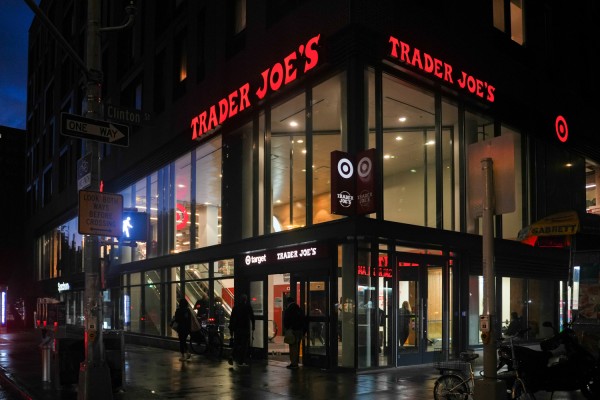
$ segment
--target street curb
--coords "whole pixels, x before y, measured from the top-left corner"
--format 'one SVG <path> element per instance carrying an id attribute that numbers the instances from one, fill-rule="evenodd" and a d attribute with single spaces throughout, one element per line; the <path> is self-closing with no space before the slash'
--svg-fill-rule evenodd
<path id="1" fill-rule="evenodd" d="M 6 371 L 3 367 L 0 366 L 0 385 L 13 394 L 24 400 L 33 400 L 33 397 L 22 387 L 12 378 L 10 373 Z"/>

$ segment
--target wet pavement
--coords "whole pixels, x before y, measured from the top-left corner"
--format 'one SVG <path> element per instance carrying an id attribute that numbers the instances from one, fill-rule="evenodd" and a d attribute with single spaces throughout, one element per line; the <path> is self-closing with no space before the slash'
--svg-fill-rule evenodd
<path id="1" fill-rule="evenodd" d="M 130 344 L 125 344 L 123 364 L 124 379 L 123 384 L 113 395 L 114 400 L 129 399 L 229 399 L 260 400 L 283 399 L 381 399 L 394 399 L 421 400 L 434 398 L 432 393 L 437 371 L 430 365 L 394 368 L 383 371 L 360 373 L 304 367 L 294 370 L 287 370 L 285 361 L 263 360 L 253 360 L 249 367 L 229 366 L 226 359 L 213 359 L 195 354 L 190 361 L 179 361 L 179 352 Z M 0 384 L 10 393 L 6 400 L 19 399 L 77 399 L 78 383 L 63 385 L 52 382 L 43 382 L 39 331 L 30 330 L 13 333 L 0 333 Z M 584 399 L 580 393 L 555 392 L 553 400 Z M 536 400 L 550 399 L 550 393 L 537 393 Z"/>

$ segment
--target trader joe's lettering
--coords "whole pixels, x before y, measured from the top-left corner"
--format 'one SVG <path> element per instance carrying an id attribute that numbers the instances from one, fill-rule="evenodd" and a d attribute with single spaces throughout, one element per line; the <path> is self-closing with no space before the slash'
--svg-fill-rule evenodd
<path id="1" fill-rule="evenodd" d="M 463 71 L 456 73 L 451 65 L 422 51 L 416 47 L 412 47 L 408 44 L 390 35 L 389 43 L 391 44 L 390 53 L 391 57 L 444 81 L 451 85 L 455 85 L 473 94 L 490 102 L 494 102 L 495 98 L 495 87 L 487 82 L 481 80 Z"/>
<path id="2" fill-rule="evenodd" d="M 269 92 L 277 91 L 297 79 L 299 72 L 304 74 L 315 67 L 319 62 L 318 43 L 321 35 L 317 35 L 309 40 L 304 44 L 299 45 L 298 49 L 285 56 L 281 62 L 277 62 L 262 72 L 259 81 L 259 86 L 254 92 L 257 101 L 264 99 Z M 226 120 L 248 108 L 252 105 L 251 88 L 251 83 L 245 83 L 237 89 L 191 119 L 192 136 L 193 141 L 208 132 L 215 129 Z M 304 63 L 295 61 L 304 58 Z"/>

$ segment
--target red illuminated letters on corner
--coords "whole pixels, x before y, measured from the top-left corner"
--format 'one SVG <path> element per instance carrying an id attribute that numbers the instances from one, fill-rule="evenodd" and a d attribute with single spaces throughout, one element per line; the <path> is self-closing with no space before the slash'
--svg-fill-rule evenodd
<path id="1" fill-rule="evenodd" d="M 300 45 L 297 52 L 295 51 L 284 58 L 283 64 L 277 63 L 270 68 L 268 68 L 261 74 L 262 86 L 256 92 L 258 99 L 263 99 L 266 95 L 269 88 L 273 91 L 277 91 L 283 86 L 293 82 L 297 76 L 297 68 L 291 63 L 297 59 L 299 55 L 304 56 L 306 60 L 304 65 L 303 74 L 316 66 L 318 62 L 318 53 L 315 48 L 320 38 L 320 34 L 309 40 L 306 45 Z"/>
<path id="2" fill-rule="evenodd" d="M 306 44 L 301 44 L 297 50 L 284 57 L 283 61 L 276 63 L 262 72 L 260 78 L 260 87 L 254 92 L 258 101 L 262 100 L 269 91 L 276 91 L 297 79 L 299 69 L 303 74 L 318 65 L 319 57 L 317 46 L 321 35 L 317 35 L 309 40 Z M 197 115 L 191 119 L 192 141 L 214 129 L 228 119 L 251 106 L 252 100 L 250 96 L 251 87 L 250 83 L 245 83 L 241 87 Z M 303 68 L 298 68 L 295 61 L 302 57 L 305 59 Z"/>
<path id="3" fill-rule="evenodd" d="M 458 78 L 455 77 L 452 65 L 421 51 L 420 49 L 413 47 L 406 43 L 390 35 L 389 43 L 391 43 L 390 56 L 398 60 L 446 82 L 451 85 L 455 85 L 473 94 L 490 102 L 494 102 L 495 98 L 495 87 L 488 83 L 472 76 L 464 71 L 462 71 L 458 74 Z"/>

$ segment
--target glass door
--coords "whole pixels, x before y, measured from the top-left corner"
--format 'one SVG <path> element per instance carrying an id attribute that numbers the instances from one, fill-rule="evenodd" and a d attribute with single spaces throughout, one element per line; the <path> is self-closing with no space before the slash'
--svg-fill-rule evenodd
<path id="1" fill-rule="evenodd" d="M 292 274 L 291 279 L 291 294 L 306 314 L 307 320 L 307 331 L 302 344 L 301 352 L 303 365 L 308 366 L 314 366 L 322 368 L 329 368 L 330 340 L 331 333 L 330 328 L 329 293 L 327 276 L 311 276 L 304 274 Z M 333 335 L 338 335 L 334 329 Z"/>
<path id="2" fill-rule="evenodd" d="M 431 362 L 433 358 L 433 350 L 442 347 L 443 338 L 449 336 L 448 325 L 448 312 L 450 305 L 449 284 L 450 280 L 445 278 L 446 262 L 445 257 L 419 256 L 404 256 L 398 253 L 397 275 L 397 303 L 399 307 L 396 321 L 398 344 L 398 365 L 406 365 Z"/>

